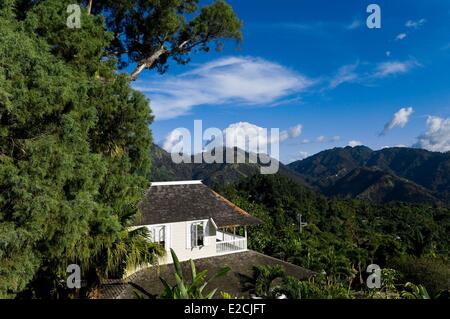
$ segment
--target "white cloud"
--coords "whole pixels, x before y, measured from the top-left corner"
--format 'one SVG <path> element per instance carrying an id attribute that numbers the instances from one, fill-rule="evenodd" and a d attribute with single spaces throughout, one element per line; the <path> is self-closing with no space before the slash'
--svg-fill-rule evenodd
<path id="1" fill-rule="evenodd" d="M 292 138 L 295 138 L 301 135 L 303 128 L 303 126 L 299 124 L 295 126 L 291 128 L 290 127 L 289 133 Z"/>
<path id="2" fill-rule="evenodd" d="M 401 33 L 396 36 L 396 40 L 399 41 L 404 40 L 407 36 L 407 34 L 405 33 Z"/>
<path id="3" fill-rule="evenodd" d="M 408 20 L 405 24 L 406 27 L 408 28 L 412 28 L 417 29 L 421 27 L 426 23 L 426 19 L 423 19 L 423 18 L 419 20 Z"/>
<path id="4" fill-rule="evenodd" d="M 415 67 L 419 66 L 418 62 L 411 60 L 407 60 L 409 61 L 390 61 L 379 63 L 375 69 L 374 73 L 373 73 L 372 77 L 377 78 L 382 78 L 394 75 L 407 73 L 408 72 Z"/>
<path id="5" fill-rule="evenodd" d="M 297 160 L 302 160 L 308 157 L 309 157 L 309 153 L 304 151 L 301 151 L 297 154 L 296 159 Z"/>
<path id="6" fill-rule="evenodd" d="M 165 138 L 163 142 L 162 148 L 168 152 L 170 153 L 173 149 L 179 145 L 181 146 L 182 144 L 182 138 L 183 134 L 181 130 L 177 128 L 177 129 L 172 130 Z"/>
<path id="7" fill-rule="evenodd" d="M 348 142 L 348 146 L 352 147 L 361 146 L 362 144 L 362 142 L 360 141 L 354 140 L 352 140 Z"/>
<path id="8" fill-rule="evenodd" d="M 268 105 L 288 99 L 314 84 L 314 81 L 305 76 L 290 70 L 280 65 L 260 58 L 248 57 L 227 57 L 210 62 L 198 67 L 191 71 L 174 76 L 145 81 L 141 80 L 136 83 L 135 88 L 149 95 L 152 109 L 157 119 L 169 119 L 188 114 L 192 108 L 202 105 L 225 105 L 238 103 L 248 105 Z"/>
<path id="9" fill-rule="evenodd" d="M 325 142 L 327 138 L 324 136 L 320 136 L 316 138 L 316 142 L 319 143 L 323 143 Z"/>
<path id="10" fill-rule="evenodd" d="M 280 142 L 286 140 L 289 136 L 281 131 L 280 136 L 271 136 L 270 131 L 263 128 L 247 122 L 238 122 L 230 125 L 225 129 L 223 131 L 224 138 L 226 142 L 227 147 L 238 147 L 244 150 L 252 152 L 258 153 L 258 146 L 265 147 L 272 143 Z"/>
<path id="11" fill-rule="evenodd" d="M 307 152 L 303 151 L 300 151 L 296 153 L 289 156 L 286 163 L 291 163 L 297 161 L 303 160 L 309 157 L 311 155 Z"/>
<path id="12" fill-rule="evenodd" d="M 362 24 L 360 20 L 358 19 L 354 19 L 356 20 L 353 20 L 351 24 L 349 24 L 346 28 L 349 30 L 354 30 L 360 28 Z"/>
<path id="13" fill-rule="evenodd" d="M 244 150 L 258 153 L 258 146 L 264 148 L 273 143 L 280 143 L 292 138 L 300 136 L 302 132 L 303 126 L 299 124 L 286 130 L 279 131 L 279 135 L 275 136 L 271 134 L 271 129 L 266 129 L 248 122 L 237 122 L 230 125 L 222 131 L 223 141 L 218 141 L 217 144 L 222 145 L 226 144 L 227 147 L 238 147 Z M 165 138 L 161 146 L 168 152 L 172 152 L 175 147 L 180 148 L 183 142 L 183 128 L 178 128 L 171 131 Z M 183 150 L 189 153 L 190 153 L 190 150 Z"/>
<path id="14" fill-rule="evenodd" d="M 344 83 L 349 83 L 370 84 L 375 80 L 382 79 L 391 76 L 407 73 L 416 67 L 422 66 L 415 60 L 411 59 L 410 60 L 398 61 L 387 61 L 381 62 L 375 65 L 361 64 L 357 61 L 357 63 L 345 65 L 339 68 L 336 74 L 328 81 L 328 88 L 333 89 Z M 392 53 L 388 50 L 385 54 L 389 57 Z M 357 70 L 364 68 L 365 66 L 365 70 Z"/>
<path id="15" fill-rule="evenodd" d="M 384 128 L 380 135 L 385 135 L 391 130 L 396 127 L 400 127 L 403 128 L 408 122 L 410 117 L 413 113 L 414 111 L 412 107 L 407 107 L 409 108 L 402 108 L 394 114 L 393 118 L 387 123 L 386 123 Z"/>
<path id="16" fill-rule="evenodd" d="M 356 63 L 342 66 L 338 71 L 336 75 L 332 78 L 330 82 L 329 87 L 333 89 L 340 85 L 344 83 L 350 82 L 354 82 L 358 80 L 359 76 L 356 71 L 357 68 L 359 63 L 357 61 Z"/>
<path id="17" fill-rule="evenodd" d="M 446 118 L 446 119 L 435 116 L 429 116 L 426 123 L 427 125 L 427 131 L 418 137 L 418 141 L 414 146 L 426 149 L 430 151 L 446 152 L 450 151 L 450 118 Z"/>
<path id="18" fill-rule="evenodd" d="M 286 130 L 279 131 L 279 136 L 272 136 L 270 129 L 266 129 L 247 122 L 239 122 L 231 124 L 225 129 L 223 131 L 223 135 L 228 147 L 233 147 L 235 146 L 255 153 L 259 150 L 253 148 L 259 141 L 259 146 L 265 147 L 273 143 L 280 143 L 292 138 L 295 138 L 301 135 L 303 126 L 299 124 Z M 246 148 L 247 142 L 250 149 Z M 248 142 L 249 141 L 255 142 L 253 144 Z M 231 144 L 227 144 L 231 142 Z"/>
<path id="19" fill-rule="evenodd" d="M 330 142 L 337 142 L 341 140 L 341 137 L 339 136 L 334 136 L 330 138 Z"/>
<path id="20" fill-rule="evenodd" d="M 319 136 L 313 140 L 307 139 L 303 139 L 301 142 L 301 144 L 310 144 L 315 143 L 319 144 L 328 143 L 335 143 L 340 141 L 342 137 L 338 136 L 326 136 L 322 135 L 320 136 Z"/>
<path id="21" fill-rule="evenodd" d="M 329 137 L 325 136 L 322 135 L 322 136 L 317 137 L 315 141 L 317 143 L 334 143 L 340 141 L 340 136 L 333 136 Z"/>

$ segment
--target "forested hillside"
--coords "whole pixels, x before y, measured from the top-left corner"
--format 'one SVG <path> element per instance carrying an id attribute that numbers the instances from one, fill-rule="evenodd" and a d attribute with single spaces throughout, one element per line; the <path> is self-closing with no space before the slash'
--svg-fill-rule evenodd
<path id="1" fill-rule="evenodd" d="M 292 162 L 287 166 L 295 171 L 304 178 L 310 184 L 327 195 L 354 198 L 362 198 L 371 200 L 377 203 L 396 201 L 431 203 L 442 201 L 448 203 L 450 199 L 450 153 L 431 152 L 421 149 L 399 147 L 395 148 L 387 148 L 376 151 L 364 146 L 349 147 L 326 150 L 300 161 Z"/>
<path id="2" fill-rule="evenodd" d="M 393 203 L 381 206 L 359 200 L 343 200 L 324 197 L 282 176 L 254 176 L 243 180 L 235 185 L 222 188 L 220 191 L 233 202 L 264 221 L 263 225 L 249 231 L 250 247 L 263 253 L 283 259 L 321 273 L 325 272 L 331 280 L 339 282 L 357 289 L 364 287 L 363 279 L 367 265 L 375 263 L 384 268 L 393 268 L 399 272 L 399 279 L 412 280 L 416 283 L 423 284 L 434 294 L 441 290 L 449 289 L 450 264 L 448 256 L 450 245 L 450 210 L 434 205 L 416 205 L 400 203 Z M 297 216 L 300 213 L 308 224 L 300 234 Z"/>
<path id="3" fill-rule="evenodd" d="M 251 163 L 249 160 L 249 153 L 237 148 L 231 149 L 223 149 L 223 156 L 222 163 L 214 163 L 210 164 L 204 163 L 194 163 L 194 159 L 192 155 L 190 163 L 182 163 L 176 164 L 172 161 L 171 154 L 166 151 L 154 143 L 150 152 L 150 156 L 152 163 L 152 171 L 150 177 L 150 181 L 161 181 L 188 180 L 192 179 L 197 180 L 201 180 L 207 185 L 212 186 L 238 182 L 243 178 L 262 173 L 260 169 L 263 165 L 259 163 Z M 306 184 L 303 178 L 298 174 L 283 164 L 279 162 L 279 174 L 287 177 L 301 184 Z M 226 156 L 227 152 L 232 153 L 236 160 L 239 156 L 243 162 L 239 163 L 226 163 Z"/>

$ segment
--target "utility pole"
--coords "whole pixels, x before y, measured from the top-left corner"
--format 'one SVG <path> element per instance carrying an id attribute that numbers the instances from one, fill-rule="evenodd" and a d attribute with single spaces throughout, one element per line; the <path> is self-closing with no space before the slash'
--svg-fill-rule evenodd
<path id="1" fill-rule="evenodd" d="M 299 224 L 299 232 L 302 233 L 302 228 L 308 225 L 308 223 L 306 222 L 302 222 L 302 214 L 298 213 L 297 216 L 297 220 Z"/>

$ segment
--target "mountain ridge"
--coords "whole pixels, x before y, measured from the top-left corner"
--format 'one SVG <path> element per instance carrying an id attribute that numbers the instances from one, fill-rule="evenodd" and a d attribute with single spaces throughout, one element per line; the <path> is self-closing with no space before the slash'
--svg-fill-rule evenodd
<path id="1" fill-rule="evenodd" d="M 251 176 L 256 174 L 260 174 L 260 168 L 265 165 L 258 163 L 252 163 L 248 161 L 249 153 L 237 148 L 223 150 L 224 163 L 194 163 L 192 155 L 190 163 L 181 163 L 177 164 L 172 161 L 171 154 L 166 151 L 156 144 L 153 144 L 150 154 L 153 166 L 152 173 L 150 177 L 150 181 L 167 181 L 182 180 L 201 179 L 207 186 L 213 186 L 216 184 L 230 184 L 238 182 L 243 178 Z M 309 186 L 301 176 L 279 161 L 279 169 L 278 173 L 302 185 Z M 244 159 L 244 163 L 225 163 L 225 154 L 230 151 L 234 153 L 235 159 L 239 158 Z M 267 162 L 267 157 L 263 162 Z M 264 153 L 259 155 L 266 156 Z M 272 157 L 271 160 L 276 161 Z"/>
<path id="2" fill-rule="evenodd" d="M 449 202 L 450 196 L 450 153 L 431 152 L 421 149 L 397 147 L 381 149 L 375 151 L 365 146 L 338 148 L 323 151 L 303 160 L 292 162 L 287 166 L 298 173 L 314 188 L 329 196 L 361 198 L 371 197 L 367 194 L 379 192 L 375 197 L 379 197 L 375 202 L 399 201 L 416 202 Z M 365 189 L 361 189 L 361 184 L 364 180 L 367 184 Z M 388 195 L 389 189 L 394 193 Z"/>

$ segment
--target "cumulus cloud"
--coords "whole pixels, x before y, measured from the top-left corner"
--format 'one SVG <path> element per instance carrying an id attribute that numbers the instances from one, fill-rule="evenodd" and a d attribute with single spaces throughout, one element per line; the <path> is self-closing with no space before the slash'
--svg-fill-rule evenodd
<path id="1" fill-rule="evenodd" d="M 259 142 L 259 146 L 264 148 L 273 143 L 280 143 L 292 138 L 295 138 L 301 135 L 303 126 L 299 124 L 286 130 L 280 131 L 278 136 L 271 136 L 271 129 L 265 129 L 256 125 L 246 122 L 231 123 L 226 129 L 223 130 L 223 135 L 228 147 L 238 147 L 256 153 L 258 150 L 254 148 Z M 247 144 L 251 148 L 247 149 Z"/>
<path id="2" fill-rule="evenodd" d="M 295 95 L 303 91 L 315 83 L 312 79 L 288 69 L 280 65 L 260 58 L 248 57 L 226 57 L 202 65 L 190 71 L 179 75 L 145 81 L 141 80 L 136 83 L 134 88 L 148 95 L 151 101 L 152 109 L 157 119 L 169 119 L 188 114 L 192 108 L 203 105 L 225 105 L 237 103 L 247 105 L 268 105 L 281 102 L 286 99 L 291 99 Z"/>
<path id="3" fill-rule="evenodd" d="M 348 146 L 353 147 L 359 146 L 363 145 L 361 141 L 356 140 L 352 140 L 348 142 Z"/>
<path id="4" fill-rule="evenodd" d="M 414 146 L 426 149 L 430 151 L 446 152 L 450 151 L 450 118 L 445 119 L 440 117 L 434 116 L 429 116 L 426 123 L 427 124 L 427 128 L 426 132 L 419 136 L 417 142 Z"/>
<path id="5" fill-rule="evenodd" d="M 399 41 L 404 40 L 407 36 L 407 34 L 405 33 L 401 33 L 396 36 L 396 40 Z"/>
<path id="6" fill-rule="evenodd" d="M 372 77 L 377 78 L 383 78 L 399 74 L 403 74 L 420 65 L 415 61 L 409 60 L 407 61 L 390 61 L 379 63 L 376 67 Z"/>
<path id="7" fill-rule="evenodd" d="M 237 147 L 243 149 L 247 151 L 258 153 L 259 152 L 258 147 L 259 146 L 264 148 L 273 143 L 281 142 L 285 140 L 290 136 L 285 132 L 280 132 L 280 136 L 271 136 L 270 130 L 265 129 L 256 125 L 246 122 L 240 122 L 236 123 L 233 123 L 223 130 L 224 139 L 226 142 L 227 147 Z"/>
<path id="8" fill-rule="evenodd" d="M 423 18 L 419 20 L 408 20 L 405 24 L 406 27 L 409 28 L 417 29 L 421 27 L 426 23 L 426 19 L 423 19 Z"/>
<path id="9" fill-rule="evenodd" d="M 183 130 L 179 128 L 172 130 L 165 138 L 162 144 L 162 148 L 168 152 L 170 153 L 173 150 L 180 146 L 183 142 Z M 187 151 L 189 150 L 185 150 L 183 151 Z"/>
<path id="10" fill-rule="evenodd" d="M 303 128 L 303 126 L 299 124 L 295 126 L 291 128 L 290 127 L 289 133 L 292 138 L 295 138 L 301 135 Z"/>
<path id="11" fill-rule="evenodd" d="M 223 141 L 216 141 L 215 145 L 225 145 L 228 147 L 237 147 L 247 151 L 257 153 L 259 152 L 258 147 L 260 147 L 264 150 L 268 146 L 273 143 L 280 143 L 292 138 L 295 138 L 301 135 L 303 126 L 300 124 L 285 130 L 279 131 L 279 135 L 272 135 L 271 129 L 266 129 L 248 122 L 237 122 L 230 125 L 222 131 Z M 187 129 L 178 128 L 171 131 L 165 138 L 161 146 L 168 152 L 172 152 L 176 149 L 179 150 L 183 142 L 184 134 Z M 190 152 L 190 150 L 184 150 L 182 151 Z M 206 144 L 207 144 L 212 141 L 207 141 Z"/>
<path id="12" fill-rule="evenodd" d="M 402 108 L 398 111 L 397 111 L 389 122 L 385 124 L 383 131 L 380 134 L 380 136 L 385 135 L 391 130 L 396 127 L 400 127 L 403 128 L 408 122 L 410 117 L 413 113 L 414 111 L 412 107 L 408 107 L 406 108 Z"/>

